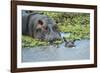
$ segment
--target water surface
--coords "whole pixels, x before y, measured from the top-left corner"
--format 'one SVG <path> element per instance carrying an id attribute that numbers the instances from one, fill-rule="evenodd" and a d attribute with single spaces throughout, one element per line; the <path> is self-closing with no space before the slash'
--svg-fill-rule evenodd
<path id="1" fill-rule="evenodd" d="M 58 46 L 54 45 L 46 46 L 42 46 L 30 48 L 22 48 L 22 62 L 33 62 L 48 61 L 57 61 L 72 60 L 86 60 L 90 58 L 90 40 L 79 40 L 75 41 L 75 43 L 76 47 L 72 48 L 70 48 L 63 46 L 66 44 L 64 43 L 63 43 Z"/>

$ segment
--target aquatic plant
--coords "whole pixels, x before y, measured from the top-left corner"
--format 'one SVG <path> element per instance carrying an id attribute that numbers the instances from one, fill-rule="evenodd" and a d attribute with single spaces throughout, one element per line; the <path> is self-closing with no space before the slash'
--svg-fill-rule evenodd
<path id="1" fill-rule="evenodd" d="M 31 48 L 29 47 L 42 46 L 46 46 L 51 44 L 47 41 L 45 41 L 37 39 L 31 38 L 33 37 L 23 35 L 22 38 L 22 48 L 26 47 L 29 48 L 27 47 Z M 58 44 L 62 43 L 62 40 L 57 40 L 52 43 L 54 44 Z"/>

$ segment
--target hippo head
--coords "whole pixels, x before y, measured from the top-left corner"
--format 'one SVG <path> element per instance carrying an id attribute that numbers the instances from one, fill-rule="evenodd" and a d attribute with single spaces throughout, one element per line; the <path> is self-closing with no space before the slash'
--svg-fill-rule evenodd
<path id="1" fill-rule="evenodd" d="M 68 48 L 75 47 L 75 40 L 69 40 L 71 41 L 66 41 L 65 43 L 65 47 L 70 47 Z"/>
<path id="2" fill-rule="evenodd" d="M 65 42 L 65 47 L 70 47 L 68 48 L 75 47 L 75 41 L 77 40 L 66 40 L 66 38 L 64 36 L 63 39 Z"/>
<path id="3" fill-rule="evenodd" d="M 51 18 L 45 15 L 36 14 L 38 15 L 34 15 L 34 19 L 33 32 L 33 37 L 38 39 L 50 41 L 53 41 L 61 38 L 61 37 L 56 24 L 54 20 Z"/>

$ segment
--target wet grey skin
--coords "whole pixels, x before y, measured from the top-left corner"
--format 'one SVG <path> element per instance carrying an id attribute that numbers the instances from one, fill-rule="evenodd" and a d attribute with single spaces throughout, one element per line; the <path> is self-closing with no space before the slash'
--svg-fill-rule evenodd
<path id="1" fill-rule="evenodd" d="M 68 42 L 64 36 L 63 39 L 65 43 L 65 47 L 69 47 L 70 48 L 75 47 L 75 40 L 69 40 Z"/>
<path id="2" fill-rule="evenodd" d="M 32 36 L 32 37 L 37 39 L 46 40 L 51 42 L 55 40 L 61 39 L 61 37 L 60 32 L 56 29 L 58 29 L 57 26 L 56 21 L 55 23 L 54 19 L 51 18 L 46 15 L 41 14 L 37 13 L 27 13 L 24 11 L 22 11 L 22 33 L 23 35 L 27 35 Z"/>

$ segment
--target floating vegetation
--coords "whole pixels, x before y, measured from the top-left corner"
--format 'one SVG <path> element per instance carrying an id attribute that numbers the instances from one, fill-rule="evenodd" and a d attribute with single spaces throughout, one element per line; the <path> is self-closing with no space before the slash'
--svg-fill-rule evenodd
<path id="1" fill-rule="evenodd" d="M 51 44 L 47 41 L 43 41 L 38 39 L 35 39 L 29 36 L 24 36 L 26 35 L 22 36 L 22 48 L 26 47 L 29 48 L 27 47 L 31 48 L 29 47 L 42 46 L 46 46 Z M 57 40 L 52 43 L 54 44 L 58 44 L 62 43 L 62 40 Z"/>

